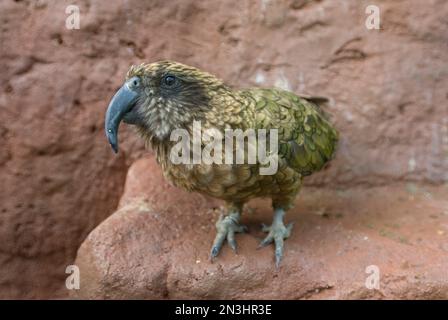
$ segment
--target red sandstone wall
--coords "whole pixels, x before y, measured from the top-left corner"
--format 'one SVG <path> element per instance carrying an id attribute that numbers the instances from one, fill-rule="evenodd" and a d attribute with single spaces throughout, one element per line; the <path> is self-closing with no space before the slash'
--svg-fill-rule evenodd
<path id="1" fill-rule="evenodd" d="M 171 59 L 200 67 L 218 75 L 235 86 L 279 86 L 293 91 L 328 96 L 331 100 L 329 107 L 342 138 L 337 158 L 330 170 L 312 179 L 310 183 L 342 187 L 357 184 L 379 185 L 400 180 L 439 184 L 448 181 L 448 90 L 448 32 L 448 6 L 445 0 L 371 1 L 346 0 L 178 1 L 155 0 L 151 1 L 22 1 L 2 0 L 0 4 L 0 180 L 0 297 L 52 297 L 65 294 L 63 287 L 65 266 L 72 261 L 78 247 L 89 231 L 114 210 L 122 191 L 127 168 L 144 150 L 130 128 L 121 128 L 122 152 L 117 156 L 112 154 L 103 134 L 103 115 L 108 102 L 132 63 L 162 59 Z M 381 30 L 367 30 L 365 26 L 365 6 L 374 2 L 381 8 Z M 77 4 L 81 12 L 81 27 L 78 31 L 65 29 L 65 9 L 68 4 Z"/>

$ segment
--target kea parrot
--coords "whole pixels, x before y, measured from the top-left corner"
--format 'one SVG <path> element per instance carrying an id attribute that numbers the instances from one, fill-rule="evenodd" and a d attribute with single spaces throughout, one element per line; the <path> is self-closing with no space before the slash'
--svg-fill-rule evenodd
<path id="1" fill-rule="evenodd" d="M 263 197 L 272 199 L 273 220 L 271 225 L 262 228 L 268 235 L 260 242 L 260 247 L 273 243 L 275 247 L 275 265 L 279 266 L 284 250 L 284 240 L 290 236 L 293 224 L 284 224 L 285 212 L 291 207 L 301 187 L 303 178 L 321 169 L 333 157 L 338 139 L 338 133 L 320 106 L 325 98 L 305 96 L 279 89 L 256 88 L 238 89 L 231 87 L 215 76 L 196 68 L 172 61 L 160 61 L 131 67 L 127 73 L 123 86 L 115 93 L 106 111 L 105 124 L 106 136 L 114 151 L 118 153 L 118 129 L 121 121 L 136 127 L 139 134 L 154 151 L 165 177 L 176 186 L 224 200 L 227 204 L 226 215 L 222 215 L 216 223 L 217 234 L 211 248 L 210 259 L 216 258 L 225 242 L 236 252 L 235 234 L 247 230 L 240 222 L 243 205 L 249 200 L 256 197 Z M 170 152 L 177 141 L 171 141 L 170 134 L 174 129 L 184 129 L 191 133 L 194 121 L 201 121 L 203 129 L 211 128 L 219 130 L 276 129 L 278 144 L 277 152 L 278 170 L 270 175 L 260 175 L 260 163 L 220 163 L 175 164 L 170 161 Z"/>

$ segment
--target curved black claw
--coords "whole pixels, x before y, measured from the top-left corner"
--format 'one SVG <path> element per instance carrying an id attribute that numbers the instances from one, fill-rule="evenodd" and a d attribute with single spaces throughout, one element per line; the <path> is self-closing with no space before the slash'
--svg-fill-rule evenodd
<path id="1" fill-rule="evenodd" d="M 292 228 L 294 224 L 293 221 L 285 226 L 282 222 L 278 223 L 274 223 L 270 226 L 262 225 L 262 231 L 269 233 L 259 244 L 258 248 L 264 247 L 273 242 L 274 242 L 275 246 L 275 258 L 277 270 L 279 268 L 281 260 L 283 255 L 284 247 L 284 240 L 290 236 Z"/>
<path id="2" fill-rule="evenodd" d="M 213 243 L 210 255 L 210 259 L 212 260 L 217 257 L 223 244 L 226 239 L 229 245 L 236 254 L 237 249 L 237 245 L 235 239 L 235 233 L 238 233 L 247 231 L 247 227 L 243 225 L 239 225 L 238 219 L 231 215 L 227 216 L 220 215 L 219 219 L 216 223 L 217 234 Z"/>

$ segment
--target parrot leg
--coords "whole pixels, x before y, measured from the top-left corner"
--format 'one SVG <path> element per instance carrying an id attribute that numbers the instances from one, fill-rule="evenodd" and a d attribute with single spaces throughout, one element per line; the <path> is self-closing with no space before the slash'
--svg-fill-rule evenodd
<path id="1" fill-rule="evenodd" d="M 283 255 L 284 244 L 284 240 L 290 236 L 293 225 L 293 223 L 289 223 L 286 227 L 283 222 L 283 218 L 285 214 L 284 210 L 280 208 L 276 208 L 274 212 L 274 216 L 273 221 L 271 226 L 262 225 L 263 232 L 267 232 L 269 234 L 260 242 L 259 248 L 263 247 L 273 242 L 274 242 L 275 246 L 275 253 L 276 267 L 278 268 Z"/>
<path id="2" fill-rule="evenodd" d="M 226 239 L 232 249 L 236 254 L 237 247 L 236 242 L 234 237 L 235 233 L 238 233 L 247 231 L 247 227 L 239 224 L 241 210 L 243 206 L 233 206 L 229 211 L 228 215 L 226 216 L 221 215 L 216 223 L 217 234 L 213 243 L 210 255 L 210 259 L 212 260 L 218 255 L 223 244 Z"/>

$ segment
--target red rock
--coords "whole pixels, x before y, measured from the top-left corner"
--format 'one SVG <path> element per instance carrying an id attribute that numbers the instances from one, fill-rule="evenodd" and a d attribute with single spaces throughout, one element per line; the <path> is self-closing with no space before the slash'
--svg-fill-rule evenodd
<path id="1" fill-rule="evenodd" d="M 442 184 L 448 180 L 447 141 L 448 117 L 446 84 L 448 80 L 447 24 L 448 8 L 444 0 L 435 0 L 429 6 L 422 0 L 396 1 L 377 1 L 381 11 L 381 30 L 366 30 L 365 2 L 359 1 L 310 1 L 306 0 L 264 1 L 197 1 L 193 0 L 117 1 L 79 1 L 81 20 L 79 31 L 65 29 L 66 7 L 76 1 L 25 1 L 0 1 L 0 182 L 0 298 L 43 298 L 68 296 L 64 285 L 66 265 L 72 264 L 78 248 L 89 232 L 116 209 L 129 165 L 144 154 L 143 144 L 129 127 L 120 128 L 121 154 L 113 155 L 103 135 L 104 111 L 131 63 L 169 59 L 197 66 L 214 73 L 235 86 L 282 86 L 294 91 L 327 96 L 332 100 L 328 108 L 342 136 L 337 158 L 328 171 L 308 179 L 309 185 L 331 188 L 354 188 L 358 185 L 374 186 L 410 182 Z"/>
<path id="2" fill-rule="evenodd" d="M 297 201 L 297 206 L 287 214 L 286 221 L 295 221 L 294 233 L 286 242 L 285 257 L 278 272 L 274 266 L 272 246 L 256 251 L 258 242 L 262 239 L 261 222 L 270 223 L 272 214 L 267 200 L 252 201 L 243 216 L 242 223 L 249 225 L 249 233 L 237 236 L 238 254 L 234 254 L 227 245 L 213 264 L 208 260 L 209 250 L 215 234 L 214 222 L 219 214 L 212 210 L 221 204 L 198 194 L 190 194 L 167 184 L 153 158 L 147 157 L 136 162 L 130 169 L 119 209 L 95 229 L 81 246 L 75 264 L 80 267 L 81 289 L 75 292 L 75 297 L 94 299 L 112 298 L 175 299 L 356 299 L 365 298 L 410 299 L 448 299 L 448 279 L 445 274 L 448 263 L 448 219 L 445 196 L 447 188 L 407 188 L 401 184 L 387 187 L 355 188 L 340 190 L 306 188 Z M 379 289 L 367 289 L 365 283 L 370 273 L 366 273 L 366 268 L 373 265 L 379 268 Z"/>

